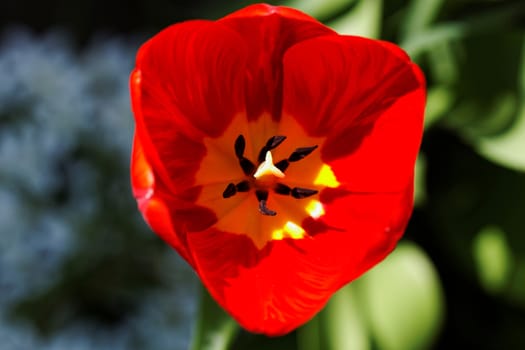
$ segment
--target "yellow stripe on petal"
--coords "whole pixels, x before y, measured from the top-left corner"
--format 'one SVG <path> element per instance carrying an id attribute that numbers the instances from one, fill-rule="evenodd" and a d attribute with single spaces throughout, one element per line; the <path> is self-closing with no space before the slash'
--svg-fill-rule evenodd
<path id="1" fill-rule="evenodd" d="M 284 230 L 281 229 L 273 231 L 272 238 L 272 239 L 277 240 L 282 240 L 284 237 Z"/>
<path id="2" fill-rule="evenodd" d="M 314 219 L 317 219 L 324 215 L 325 213 L 324 207 L 322 203 L 316 200 L 311 200 L 307 205 L 305 208 L 306 212 Z"/>
<path id="3" fill-rule="evenodd" d="M 331 168 L 331 167 L 326 164 L 323 164 L 315 180 L 314 181 L 314 185 L 324 186 L 334 188 L 338 187 L 340 184 L 337 180 Z"/>
<path id="4" fill-rule="evenodd" d="M 283 227 L 282 229 L 278 229 L 273 231 L 272 235 L 272 239 L 277 240 L 281 240 L 285 238 L 288 238 L 299 239 L 304 237 L 306 232 L 305 231 L 302 227 L 298 225 L 291 221 L 287 221 Z"/>
<path id="5" fill-rule="evenodd" d="M 289 221 L 285 224 L 284 228 L 285 232 L 287 232 L 291 238 L 298 239 L 304 237 L 305 231 L 303 228 L 296 224 L 290 221 Z"/>

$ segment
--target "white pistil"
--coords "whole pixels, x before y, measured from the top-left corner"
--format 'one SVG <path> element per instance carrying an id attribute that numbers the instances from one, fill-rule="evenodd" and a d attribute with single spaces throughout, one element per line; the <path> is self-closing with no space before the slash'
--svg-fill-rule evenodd
<path id="1" fill-rule="evenodd" d="M 284 178 L 285 174 L 273 164 L 273 160 L 272 155 L 270 151 L 267 151 L 266 156 L 265 154 L 265 159 L 259 166 L 253 176 L 257 179 L 263 176 L 268 175 L 273 175 L 276 177 L 280 178 Z"/>

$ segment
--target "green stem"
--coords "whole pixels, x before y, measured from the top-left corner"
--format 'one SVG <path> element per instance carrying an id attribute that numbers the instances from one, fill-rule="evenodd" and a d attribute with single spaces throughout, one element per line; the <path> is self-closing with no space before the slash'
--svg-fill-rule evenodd
<path id="1" fill-rule="evenodd" d="M 238 330 L 238 325 L 212 298 L 204 287 L 201 286 L 199 308 L 190 350 L 227 350 L 231 344 Z"/>

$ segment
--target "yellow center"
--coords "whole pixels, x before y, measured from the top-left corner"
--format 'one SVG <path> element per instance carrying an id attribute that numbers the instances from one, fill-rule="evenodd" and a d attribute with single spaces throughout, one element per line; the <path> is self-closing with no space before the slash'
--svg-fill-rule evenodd
<path id="1" fill-rule="evenodd" d="M 214 228 L 227 232 L 248 235 L 259 249 L 269 241 L 287 238 L 300 239 L 309 235 L 301 225 L 306 218 L 320 219 L 325 213 L 324 206 L 319 200 L 319 194 L 306 198 L 298 199 L 288 195 L 281 195 L 272 191 L 272 185 L 279 181 L 291 188 L 298 187 L 320 191 L 326 187 L 336 187 L 340 185 L 330 167 L 322 162 L 319 153 L 325 138 L 316 138 L 307 135 L 301 125 L 289 116 L 283 116 L 282 121 L 278 123 L 273 122 L 269 115 L 264 115 L 256 121 L 247 123 L 244 115 L 238 115 L 232 122 L 224 134 L 217 138 L 208 138 L 204 140 L 207 152 L 196 175 L 196 183 L 202 184 L 203 188 L 197 200 L 197 204 L 210 209 L 216 213 L 218 220 Z M 240 135 L 245 135 L 246 145 L 244 156 L 254 162 L 257 168 L 252 178 L 248 179 L 242 170 L 234 151 L 234 141 Z M 288 158 L 296 148 L 317 145 L 320 147 L 300 161 L 291 163 L 284 173 L 273 162 Z M 256 163 L 260 151 L 268 139 L 275 135 L 285 135 L 287 140 L 271 151 L 266 152 L 264 161 L 260 165 Z M 268 207 L 278 213 L 274 216 L 262 215 L 259 211 L 259 204 L 255 194 L 255 189 L 268 189 Z M 230 183 L 236 184 L 248 180 L 253 187 L 247 192 L 239 192 L 227 199 L 222 196 L 225 187 Z"/>

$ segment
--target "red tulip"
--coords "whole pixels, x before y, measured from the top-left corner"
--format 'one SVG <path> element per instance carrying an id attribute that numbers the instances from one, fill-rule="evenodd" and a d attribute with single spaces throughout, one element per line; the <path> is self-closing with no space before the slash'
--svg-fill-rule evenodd
<path id="1" fill-rule="evenodd" d="M 402 235 L 412 211 L 414 165 L 421 139 L 425 98 L 424 76 L 401 49 L 390 43 L 358 37 L 340 35 L 308 16 L 293 9 L 260 4 L 248 7 L 216 21 L 195 20 L 172 25 L 152 38 L 140 48 L 131 78 L 132 105 L 136 124 L 131 167 L 133 193 L 146 222 L 191 265 L 216 301 L 247 330 L 272 336 L 287 333 L 312 318 L 326 303 L 333 293 L 371 268 L 391 252 Z"/>

